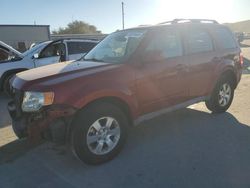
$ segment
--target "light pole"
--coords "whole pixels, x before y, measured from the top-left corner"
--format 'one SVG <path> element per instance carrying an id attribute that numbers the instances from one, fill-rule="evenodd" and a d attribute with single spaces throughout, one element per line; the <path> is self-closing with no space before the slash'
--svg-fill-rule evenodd
<path id="1" fill-rule="evenodd" d="M 124 2 L 122 2 L 122 28 L 124 31 Z"/>

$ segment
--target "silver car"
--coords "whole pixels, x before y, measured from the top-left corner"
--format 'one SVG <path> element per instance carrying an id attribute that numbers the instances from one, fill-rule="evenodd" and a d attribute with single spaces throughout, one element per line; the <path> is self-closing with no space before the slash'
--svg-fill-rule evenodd
<path id="1" fill-rule="evenodd" d="M 74 60 L 79 59 L 85 55 L 89 51 L 99 42 L 95 40 L 71 39 L 62 39 L 60 40 L 52 41 L 48 41 L 37 44 L 35 46 L 23 53 L 21 53 L 10 46 L 0 41 L 0 91 L 4 91 L 9 94 L 10 90 L 9 83 L 10 79 L 17 73 L 34 68 L 56 63 L 66 61 Z"/>

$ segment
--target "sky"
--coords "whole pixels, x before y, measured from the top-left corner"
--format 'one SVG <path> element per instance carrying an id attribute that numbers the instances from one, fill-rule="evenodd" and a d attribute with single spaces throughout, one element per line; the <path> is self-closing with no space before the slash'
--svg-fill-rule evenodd
<path id="1" fill-rule="evenodd" d="M 49 0 L 0 0 L 0 24 L 29 24 L 50 25 L 51 32 L 59 27 L 64 27 L 73 20 L 81 20 L 96 26 L 100 30 L 104 33 L 109 33 L 122 28 L 121 15 L 121 0 Z M 125 12 L 125 28 L 128 28 L 146 24 L 156 24 L 162 22 L 171 20 L 175 18 L 198 18 L 215 19 L 221 23 L 236 22 L 246 20 L 250 20 L 250 0 L 185 0 L 123 0 Z"/>

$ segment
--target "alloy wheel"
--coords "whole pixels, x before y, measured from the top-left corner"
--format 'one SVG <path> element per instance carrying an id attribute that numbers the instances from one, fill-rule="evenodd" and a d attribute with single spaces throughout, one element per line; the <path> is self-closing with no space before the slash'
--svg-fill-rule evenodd
<path id="1" fill-rule="evenodd" d="M 232 92 L 230 84 L 226 83 L 222 84 L 220 88 L 219 93 L 218 100 L 219 98 L 219 104 L 221 107 L 225 107 L 229 102 L 231 98 Z"/>
<path id="2" fill-rule="evenodd" d="M 97 155 L 103 155 L 108 153 L 113 150 L 119 141 L 121 132 L 119 123 L 112 117 L 102 117 L 95 121 L 89 128 L 87 134 L 87 143 L 89 150 L 93 153 Z"/>

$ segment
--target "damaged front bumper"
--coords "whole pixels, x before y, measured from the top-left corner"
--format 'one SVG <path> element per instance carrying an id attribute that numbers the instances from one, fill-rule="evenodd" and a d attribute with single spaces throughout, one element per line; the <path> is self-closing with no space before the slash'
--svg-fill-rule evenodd
<path id="1" fill-rule="evenodd" d="M 25 113 L 20 110 L 14 101 L 8 102 L 8 110 L 10 115 L 12 119 L 12 126 L 15 133 L 17 137 L 22 138 L 27 137 L 33 141 L 38 141 L 42 138 L 51 138 L 55 142 L 59 142 L 61 143 L 66 141 L 67 137 L 67 133 L 71 122 L 75 113 L 76 113 L 76 109 L 70 106 L 66 105 L 52 105 L 48 107 L 45 107 L 37 112 L 29 113 Z"/>

